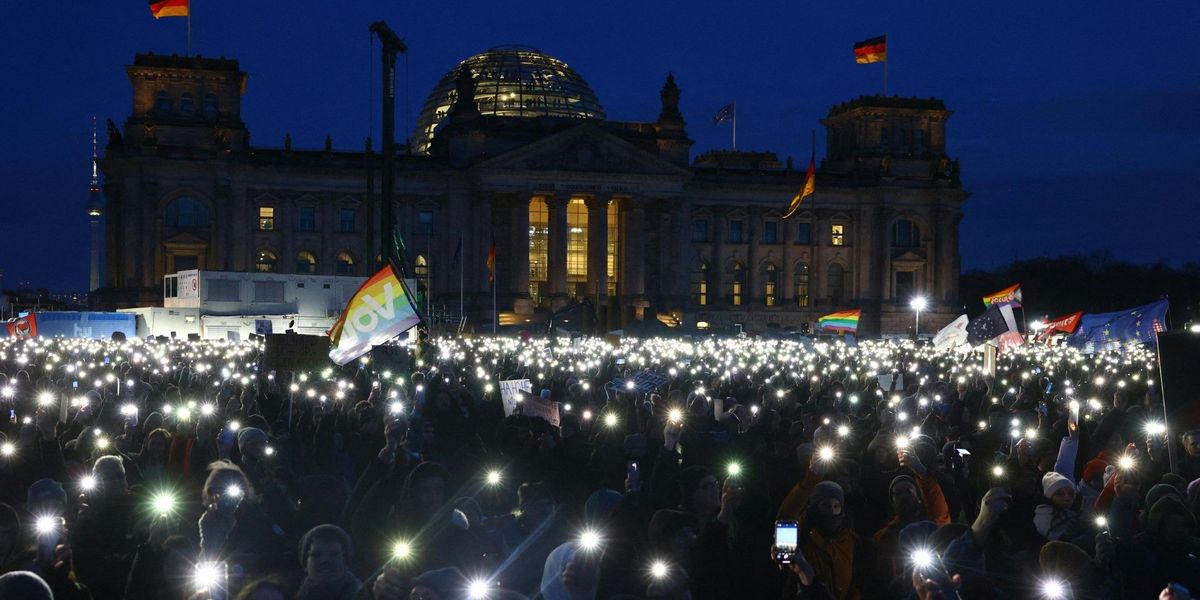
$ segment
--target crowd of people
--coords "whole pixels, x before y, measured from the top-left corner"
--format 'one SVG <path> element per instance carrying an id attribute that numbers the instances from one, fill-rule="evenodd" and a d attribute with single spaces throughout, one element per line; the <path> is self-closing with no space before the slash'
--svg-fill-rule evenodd
<path id="1" fill-rule="evenodd" d="M 1200 590 L 1200 432 L 1164 417 L 1154 352 L 1136 346 L 1090 354 L 1074 349 L 1029 343 L 1002 353 L 946 351 L 908 341 L 794 341 L 741 337 L 695 339 L 438 338 L 372 359 L 305 371 L 266 371 L 261 341 L 28 339 L 0 341 L 0 436 L 0 599 L 345 600 L 517 599 L 936 598 L 1185 598 Z"/>

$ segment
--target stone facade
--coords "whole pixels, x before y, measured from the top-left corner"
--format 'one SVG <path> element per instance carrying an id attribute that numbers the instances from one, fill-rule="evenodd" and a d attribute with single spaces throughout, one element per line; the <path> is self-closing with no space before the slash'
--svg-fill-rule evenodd
<path id="1" fill-rule="evenodd" d="M 946 154 L 945 123 L 950 113 L 939 100 L 864 97 L 833 107 L 822 122 L 827 132 L 826 156 L 817 167 L 815 198 L 786 221 L 781 215 L 803 183 L 806 165 L 782 164 L 774 154 L 720 151 L 691 158 L 677 85 L 670 76 L 660 93 L 662 110 L 656 121 L 631 123 L 581 117 L 485 115 L 458 101 L 438 125 L 427 152 L 396 155 L 396 216 L 408 250 L 409 270 L 429 291 L 432 304 L 457 312 L 461 292 L 469 321 L 491 322 L 493 290 L 484 264 L 494 238 L 497 250 L 495 297 L 508 318 L 534 320 L 577 299 L 589 298 L 604 326 L 614 328 L 637 318 L 744 325 L 750 332 L 772 326 L 803 327 L 829 311 L 863 308 L 860 334 L 899 334 L 912 329 L 911 296 L 929 297 L 920 328 L 927 333 L 949 321 L 958 296 L 958 231 L 966 194 L 959 183 L 957 163 Z M 380 252 L 378 222 L 382 157 L 367 142 L 364 151 L 294 150 L 288 136 L 280 147 L 253 146 L 239 109 L 247 78 L 234 60 L 138 55 L 127 69 L 133 88 L 133 111 L 120 131 L 112 123 L 105 158 L 107 301 L 118 306 L 159 304 L 163 275 L 187 268 L 369 275 Z M 461 237 L 463 272 L 453 260 Z"/>

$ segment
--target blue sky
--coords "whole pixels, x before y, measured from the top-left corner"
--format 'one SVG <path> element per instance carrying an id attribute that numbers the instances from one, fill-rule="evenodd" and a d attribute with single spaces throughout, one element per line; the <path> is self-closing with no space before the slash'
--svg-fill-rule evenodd
<path id="1" fill-rule="evenodd" d="M 328 133 L 337 148 L 360 149 L 371 121 L 378 130 L 378 60 L 365 29 L 382 17 L 409 43 L 408 69 L 398 79 L 398 121 L 405 120 L 405 87 L 412 120 L 437 79 L 461 59 L 497 44 L 529 44 L 566 61 L 590 83 L 612 120 L 654 120 L 659 110 L 658 91 L 668 71 L 675 73 L 696 153 L 730 145 L 728 126 L 712 127 L 710 119 L 719 106 L 737 100 L 739 147 L 804 158 L 812 131 L 832 104 L 881 89 L 881 65 L 854 65 L 851 44 L 885 32 L 889 37 L 889 93 L 943 98 L 955 113 L 948 124 L 948 151 L 960 159 L 964 187 L 972 193 L 962 225 L 963 268 L 987 268 L 1019 258 L 1106 250 L 1135 262 L 1200 262 L 1194 230 L 1200 221 L 1200 54 L 1194 49 L 1200 9 L 1196 2 L 982 3 L 942 2 L 567 2 L 358 2 L 193 0 L 193 50 L 204 55 L 236 58 L 250 75 L 242 112 L 255 144 L 278 145 L 289 131 L 297 147 L 320 147 Z M 17 4 L 6 7 L 2 33 L 0 104 L 7 114 L 0 154 L 5 219 L 0 219 L 0 262 L 6 287 L 21 282 L 63 290 L 83 289 L 87 282 L 87 194 L 91 115 L 122 122 L 130 110 L 130 88 L 123 69 L 137 52 L 184 52 L 185 19 L 153 20 L 144 1 Z"/>

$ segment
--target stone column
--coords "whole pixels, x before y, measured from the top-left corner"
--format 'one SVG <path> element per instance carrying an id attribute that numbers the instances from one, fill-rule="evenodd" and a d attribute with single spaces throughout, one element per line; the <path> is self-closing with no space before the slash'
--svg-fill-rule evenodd
<path id="1" fill-rule="evenodd" d="M 622 199 L 621 208 L 622 233 L 621 238 L 623 259 L 621 264 L 622 300 L 624 316 L 623 323 L 629 318 L 640 319 L 644 317 L 644 310 L 648 304 L 644 296 L 645 289 L 644 284 L 644 205 L 642 200 L 637 198 Z"/>
<path id="2" fill-rule="evenodd" d="M 956 284 L 957 280 L 958 224 L 961 215 L 945 207 L 939 207 L 934 210 L 933 217 L 935 257 L 933 261 L 933 268 L 928 270 L 934 281 L 928 286 L 931 298 L 939 302 L 949 304 L 956 300 L 957 293 Z"/>
<path id="3" fill-rule="evenodd" d="M 673 255 L 666 262 L 674 264 L 676 268 L 673 280 L 669 283 L 670 287 L 666 294 L 671 308 L 683 310 L 690 305 L 691 283 L 691 275 L 694 267 L 691 237 L 691 211 L 690 200 L 686 198 L 677 198 L 672 200 L 670 211 Z"/>
<path id="4" fill-rule="evenodd" d="M 743 306 L 748 308 L 752 306 L 765 305 L 765 293 L 759 273 L 759 260 L 760 262 L 758 235 L 761 229 L 760 225 L 761 211 L 756 207 L 751 207 L 748 211 L 745 233 L 749 239 L 746 261 L 746 288 L 743 292 Z"/>
<path id="5" fill-rule="evenodd" d="M 533 308 L 529 293 L 530 276 L 529 255 L 529 197 L 506 195 L 505 197 L 511 213 L 511 227 L 505 249 L 497 248 L 497 274 L 499 287 L 505 289 L 512 302 L 512 310 L 520 314 L 532 314 Z M 500 278 L 500 262 L 505 259 L 509 263 L 507 287 L 504 280 Z M 486 250 L 483 258 L 486 264 Z"/>
<path id="6" fill-rule="evenodd" d="M 567 303 L 567 253 L 568 235 L 567 206 L 570 199 L 561 197 L 546 197 L 548 211 L 549 233 L 548 246 L 548 295 L 552 310 L 557 310 Z"/>
<path id="7" fill-rule="evenodd" d="M 606 298 L 608 286 L 607 263 L 607 239 L 608 225 L 607 220 L 609 196 L 587 198 L 586 203 L 588 211 L 587 264 L 587 294 L 595 300 L 598 305 L 602 304 L 602 299 Z"/>
<path id="8" fill-rule="evenodd" d="M 725 309 L 728 305 L 728 290 L 725 289 L 724 276 L 723 246 L 725 237 L 725 219 L 729 208 L 722 206 L 717 206 L 712 209 L 711 254 L 708 275 L 708 302 L 710 307 L 717 309 Z"/>

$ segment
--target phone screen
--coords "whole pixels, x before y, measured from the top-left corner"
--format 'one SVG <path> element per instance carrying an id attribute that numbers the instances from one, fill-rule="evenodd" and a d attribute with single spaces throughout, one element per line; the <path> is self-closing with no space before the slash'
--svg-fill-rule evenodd
<path id="1" fill-rule="evenodd" d="M 73 381 L 72 384 L 72 388 L 77 390 L 79 383 L 78 381 Z"/>
<path id="2" fill-rule="evenodd" d="M 786 521 L 776 522 L 775 545 L 778 549 L 794 549 L 798 544 L 798 527 L 796 522 Z"/>

